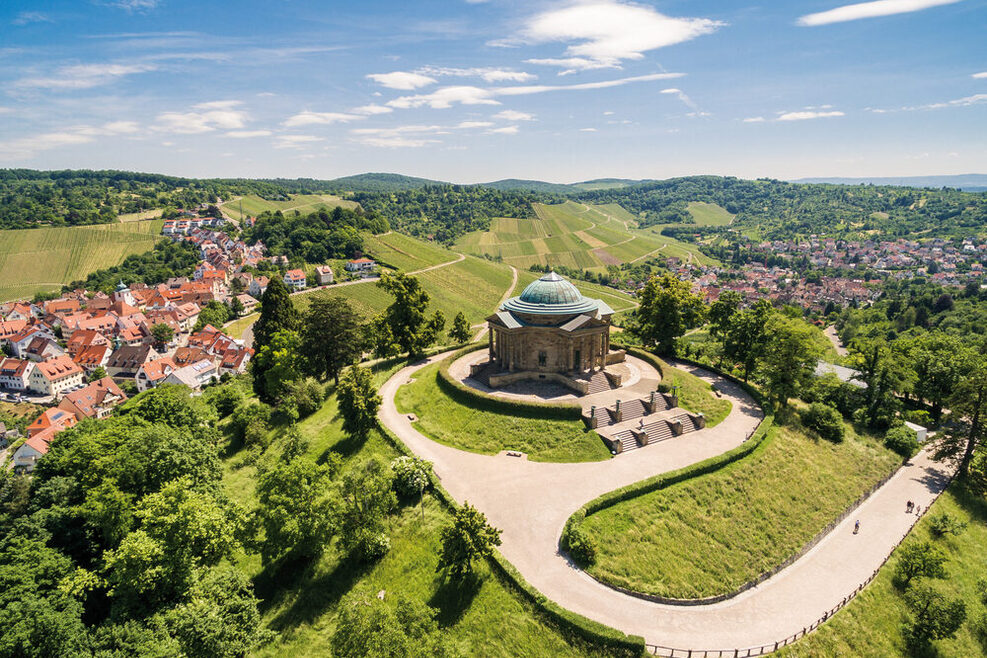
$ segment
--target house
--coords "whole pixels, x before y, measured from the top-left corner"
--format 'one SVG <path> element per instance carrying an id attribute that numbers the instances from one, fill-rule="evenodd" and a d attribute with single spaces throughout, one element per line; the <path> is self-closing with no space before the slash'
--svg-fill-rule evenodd
<path id="1" fill-rule="evenodd" d="M 245 371 L 248 363 L 254 352 L 252 349 L 243 347 L 227 349 L 223 354 L 219 366 L 219 371 L 220 375 L 227 374 L 239 374 Z"/>
<path id="2" fill-rule="evenodd" d="M 16 335 L 27 327 L 27 320 L 0 320 L 0 347 L 7 345 L 12 337 Z"/>
<path id="3" fill-rule="evenodd" d="M 42 335 L 38 335 L 29 343 L 25 351 L 24 356 L 28 359 L 37 362 L 44 361 L 65 354 L 65 350 L 53 339 Z"/>
<path id="4" fill-rule="evenodd" d="M 143 344 L 134 346 L 126 345 L 118 347 L 110 356 L 105 366 L 108 375 L 116 379 L 131 379 L 135 376 L 140 365 L 162 356 L 149 345 Z"/>
<path id="5" fill-rule="evenodd" d="M 97 344 L 86 348 L 77 354 L 73 359 L 84 371 L 88 377 L 94 370 L 99 367 L 105 367 L 113 350 L 111 344 Z"/>
<path id="6" fill-rule="evenodd" d="M 284 276 L 283 281 L 290 291 L 296 292 L 302 290 L 304 290 L 307 284 L 307 279 L 303 270 L 299 269 L 293 269 L 287 271 Z"/>
<path id="7" fill-rule="evenodd" d="M 79 418 L 95 418 L 100 419 L 109 415 L 115 407 L 127 399 L 126 395 L 110 377 L 105 377 L 87 385 L 83 389 L 66 394 L 59 404 L 57 408 L 73 414 Z"/>
<path id="8" fill-rule="evenodd" d="M 74 357 L 89 347 L 96 345 L 109 345 L 110 341 L 105 335 L 94 329 L 76 330 L 67 342 L 66 349 L 70 356 Z"/>
<path id="9" fill-rule="evenodd" d="M 7 313 L 5 317 L 6 320 L 22 320 L 27 321 L 33 319 L 33 313 L 29 304 L 20 302 L 15 302 Z"/>
<path id="10" fill-rule="evenodd" d="M 28 437 L 32 437 L 52 427 L 58 427 L 63 429 L 71 427 L 78 423 L 79 418 L 76 414 L 69 410 L 56 407 L 47 409 L 26 428 Z"/>
<path id="11" fill-rule="evenodd" d="M 266 290 L 269 283 L 269 278 L 265 276 L 256 276 L 250 283 L 248 290 L 249 294 L 255 298 L 260 299 Z"/>
<path id="12" fill-rule="evenodd" d="M 178 367 L 171 357 L 162 357 L 144 363 L 139 367 L 135 378 L 138 391 L 141 392 L 155 387 L 167 378 Z"/>
<path id="13" fill-rule="evenodd" d="M 0 388 L 5 388 L 11 390 L 22 391 L 28 389 L 29 385 L 29 376 L 35 365 L 34 362 L 13 358 L 5 358 L 0 361 Z"/>
<path id="14" fill-rule="evenodd" d="M 55 428 L 51 428 L 45 432 L 29 438 L 15 451 L 12 460 L 15 471 L 24 471 L 29 472 L 33 470 L 35 465 L 48 451 L 49 442 L 56 432 L 52 431 Z"/>
<path id="15" fill-rule="evenodd" d="M 50 395 L 57 398 L 67 390 L 82 384 L 84 373 L 81 367 L 74 362 L 67 354 L 36 364 L 29 376 L 29 388 L 42 395 Z"/>
<path id="16" fill-rule="evenodd" d="M 163 383 L 172 384 L 185 385 L 195 391 L 201 390 L 202 386 L 219 379 L 218 368 L 212 360 L 204 359 L 195 363 L 180 368 L 172 372 L 164 379 Z"/>
<path id="17" fill-rule="evenodd" d="M 12 355 L 18 358 L 26 358 L 27 351 L 33 340 L 38 337 L 54 340 L 54 336 L 44 325 L 30 325 L 8 339 L 8 344 L 12 352 Z"/>
<path id="18" fill-rule="evenodd" d="M 315 267 L 316 277 L 319 285 L 325 285 L 332 284 L 334 280 L 334 274 L 331 266 L 326 265 L 320 266 Z"/>
<path id="19" fill-rule="evenodd" d="M 242 305 L 245 314 L 251 313 L 255 310 L 259 303 L 257 299 L 248 294 L 244 293 L 236 296 Z"/>
<path id="20" fill-rule="evenodd" d="M 372 271 L 377 265 L 373 259 L 364 257 L 350 260 L 344 266 L 347 271 L 356 272 Z"/>

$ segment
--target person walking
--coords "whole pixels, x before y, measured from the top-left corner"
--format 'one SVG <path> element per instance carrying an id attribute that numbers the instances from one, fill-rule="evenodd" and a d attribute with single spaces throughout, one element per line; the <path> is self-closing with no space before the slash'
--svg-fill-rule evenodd
<path id="1" fill-rule="evenodd" d="M 858 534 L 860 526 L 860 521 L 856 520 L 853 534 Z"/>

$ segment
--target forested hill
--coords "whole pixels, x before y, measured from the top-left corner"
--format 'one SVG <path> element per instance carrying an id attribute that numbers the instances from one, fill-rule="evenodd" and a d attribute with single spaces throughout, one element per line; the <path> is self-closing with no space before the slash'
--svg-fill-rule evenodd
<path id="1" fill-rule="evenodd" d="M 953 189 L 922 189 L 892 186 L 855 185 L 799 184 L 767 179 L 747 180 L 729 177 L 695 176 L 643 183 L 621 188 L 595 190 L 571 195 L 578 200 L 595 204 L 617 203 L 641 218 L 642 225 L 688 223 L 692 221 L 686 205 L 697 201 L 718 204 L 736 216 L 730 229 L 748 229 L 765 238 L 780 239 L 803 237 L 814 234 L 831 236 L 872 235 L 919 237 L 948 237 L 987 234 L 987 194 L 964 192 Z"/>

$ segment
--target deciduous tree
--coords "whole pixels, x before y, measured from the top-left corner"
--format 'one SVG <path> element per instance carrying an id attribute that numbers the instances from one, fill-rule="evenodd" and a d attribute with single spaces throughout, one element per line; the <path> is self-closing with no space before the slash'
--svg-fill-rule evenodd
<path id="1" fill-rule="evenodd" d="M 815 340 L 811 329 L 804 321 L 785 317 L 779 314 L 773 314 L 769 319 L 766 333 L 768 342 L 763 359 L 762 373 L 766 380 L 767 388 L 780 405 L 786 406 L 790 398 L 796 397 L 811 379 L 822 351 Z"/>
<path id="2" fill-rule="evenodd" d="M 464 313 L 460 310 L 454 318 L 452 327 L 449 333 L 450 338 L 457 343 L 464 343 L 468 342 L 472 334 L 471 326 Z"/>
<path id="3" fill-rule="evenodd" d="M 637 322 L 636 331 L 647 344 L 655 346 L 660 354 L 675 355 L 675 340 L 691 328 L 699 326 L 705 315 L 705 305 L 701 296 L 693 292 L 690 282 L 680 280 L 671 274 L 667 273 L 660 276 L 654 276 L 649 279 L 641 295 L 641 304 L 637 312 Z"/>
<path id="4" fill-rule="evenodd" d="M 331 377 L 339 384 L 339 375 L 343 368 L 358 361 L 364 348 L 365 336 L 362 318 L 347 300 L 338 296 L 331 297 L 316 297 L 302 318 L 301 339 L 301 349 L 305 356 L 308 372 L 322 380 Z"/>
<path id="5" fill-rule="evenodd" d="M 340 413 L 343 419 L 343 430 L 362 439 L 377 424 L 377 413 L 380 407 L 381 399 L 373 383 L 372 375 L 368 369 L 354 366 L 345 371 L 340 380 L 337 390 L 337 398 Z"/>
<path id="6" fill-rule="evenodd" d="M 448 569 L 451 576 L 458 580 L 472 573 L 474 560 L 491 555 L 495 546 L 501 545 L 500 530 L 488 525 L 485 515 L 467 502 L 456 513 L 453 523 L 443 528 L 441 536 L 442 544 L 437 570 Z"/>

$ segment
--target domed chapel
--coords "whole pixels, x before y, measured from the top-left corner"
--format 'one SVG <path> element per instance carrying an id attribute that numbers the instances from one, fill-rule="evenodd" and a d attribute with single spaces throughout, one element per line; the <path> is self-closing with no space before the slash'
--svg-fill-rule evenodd
<path id="1" fill-rule="evenodd" d="M 623 350 L 611 351 L 609 334 L 613 311 L 605 301 L 584 297 L 573 284 L 553 271 L 528 285 L 519 296 L 508 299 L 497 312 L 487 318 L 489 330 L 489 361 L 476 367 L 484 370 L 490 386 L 495 388 L 523 379 L 549 379 L 564 384 L 580 393 L 588 393 L 593 381 L 620 386 L 619 376 L 606 371 L 607 365 L 624 361 Z"/>

